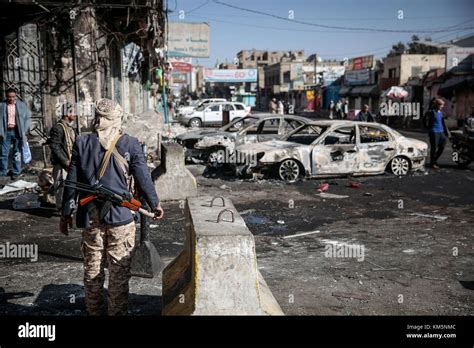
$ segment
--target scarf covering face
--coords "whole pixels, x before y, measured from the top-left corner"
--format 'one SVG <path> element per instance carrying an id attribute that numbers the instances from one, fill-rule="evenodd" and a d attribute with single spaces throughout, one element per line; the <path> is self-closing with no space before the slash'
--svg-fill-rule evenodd
<path id="1" fill-rule="evenodd" d="M 106 98 L 102 98 L 97 101 L 95 105 L 95 120 L 94 129 L 98 136 L 100 143 L 105 150 L 108 150 L 113 141 L 122 131 L 122 121 L 123 111 L 120 105 L 114 101 Z"/>

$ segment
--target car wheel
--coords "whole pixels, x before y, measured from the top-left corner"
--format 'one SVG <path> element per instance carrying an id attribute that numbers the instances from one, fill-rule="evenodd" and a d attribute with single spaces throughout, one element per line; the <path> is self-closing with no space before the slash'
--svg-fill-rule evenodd
<path id="1" fill-rule="evenodd" d="M 292 182 L 296 181 L 299 177 L 301 172 L 300 167 L 297 161 L 292 159 L 288 159 L 281 162 L 278 167 L 278 174 L 281 180 L 287 181 L 288 182 Z"/>
<path id="2" fill-rule="evenodd" d="M 202 123 L 202 121 L 198 118 L 192 118 L 189 122 L 189 127 L 193 128 L 197 128 L 201 127 Z"/>
<path id="3" fill-rule="evenodd" d="M 404 176 L 408 174 L 410 169 L 410 163 L 408 159 L 404 157 L 396 157 L 394 158 L 393 158 L 390 164 L 390 168 L 392 173 L 395 175 L 400 176 Z"/>

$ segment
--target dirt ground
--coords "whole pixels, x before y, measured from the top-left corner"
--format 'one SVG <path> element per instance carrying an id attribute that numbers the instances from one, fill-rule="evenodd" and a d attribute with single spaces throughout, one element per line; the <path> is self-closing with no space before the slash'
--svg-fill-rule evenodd
<path id="1" fill-rule="evenodd" d="M 389 174 L 356 179 L 360 184 L 359 188 L 349 188 L 350 179 L 306 180 L 290 185 L 277 180 L 245 181 L 228 178 L 210 178 L 202 176 L 204 167 L 199 165 L 188 166 L 197 178 L 199 194 L 223 195 L 231 199 L 255 237 L 259 269 L 286 315 L 474 315 L 474 168 L 462 170 L 450 165 L 447 152 L 441 161 L 442 169 L 399 178 Z M 11 209 L 11 197 L 2 197 L 0 204 L 0 243 L 37 243 L 40 253 L 38 261 L 7 259 L 0 260 L 0 315 L 26 314 L 85 315 L 79 230 L 72 231 L 69 237 L 62 236 L 57 229 L 59 217 L 52 207 L 19 212 Z M 184 246 L 184 214 L 178 202 L 164 203 L 165 218 L 152 226 L 152 240 L 165 262 L 170 262 Z M 159 314 L 161 306 L 161 279 L 131 278 L 130 311 L 132 315 Z M 343 242 L 364 247 L 363 260 L 353 257 L 327 257 L 327 246 Z M 345 198 L 324 198 L 317 194 L 320 183 L 330 183 L 327 193 L 349 196 Z"/>

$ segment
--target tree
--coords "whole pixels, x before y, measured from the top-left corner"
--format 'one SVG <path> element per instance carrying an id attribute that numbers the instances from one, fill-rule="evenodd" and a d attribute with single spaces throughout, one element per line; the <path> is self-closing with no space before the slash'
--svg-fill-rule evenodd
<path id="1" fill-rule="evenodd" d="M 396 56 L 400 55 L 404 53 L 406 49 L 406 47 L 402 42 L 398 42 L 397 44 L 392 46 L 392 48 L 388 54 L 387 56 L 389 57 Z"/>

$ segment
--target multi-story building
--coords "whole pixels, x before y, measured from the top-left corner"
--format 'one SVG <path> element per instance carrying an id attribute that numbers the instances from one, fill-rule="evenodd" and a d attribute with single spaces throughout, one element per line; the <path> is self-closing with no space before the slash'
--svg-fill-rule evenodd
<path id="1" fill-rule="evenodd" d="M 445 62 L 446 58 L 444 54 L 434 54 L 430 55 L 426 54 L 403 54 L 398 56 L 386 57 L 383 62 L 385 67 L 379 80 L 379 85 L 382 90 L 388 89 L 392 86 L 400 86 L 406 84 L 411 77 L 421 77 L 427 72 L 431 70 L 445 67 Z"/>

